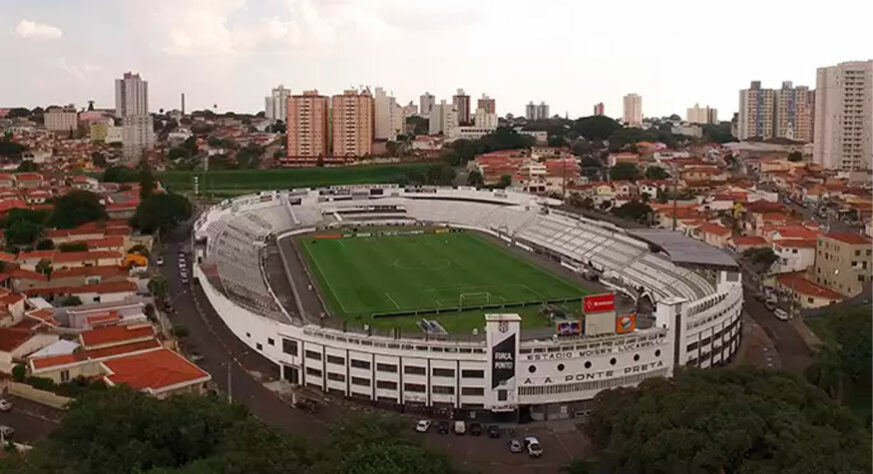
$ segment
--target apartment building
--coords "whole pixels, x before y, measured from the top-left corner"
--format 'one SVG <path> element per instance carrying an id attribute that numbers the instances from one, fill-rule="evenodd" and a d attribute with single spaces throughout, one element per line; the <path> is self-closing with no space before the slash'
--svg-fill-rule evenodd
<path id="1" fill-rule="evenodd" d="M 374 91 L 373 101 L 374 105 L 374 135 L 377 140 L 392 140 L 396 139 L 397 135 L 404 132 L 404 111 L 393 96 L 388 95 L 384 89 L 380 87 L 376 87 Z"/>
<path id="2" fill-rule="evenodd" d="M 458 114 L 453 104 L 447 104 L 444 99 L 440 104 L 434 106 L 431 110 L 429 121 L 429 135 L 436 135 L 440 134 L 447 135 L 454 129 L 458 127 Z"/>
<path id="3" fill-rule="evenodd" d="M 638 127 L 642 125 L 642 99 L 640 95 L 633 93 L 623 96 L 623 120 L 626 125 Z"/>
<path id="4" fill-rule="evenodd" d="M 374 136 L 374 104 L 373 97 L 368 90 L 359 91 L 351 89 L 344 91 L 342 95 L 334 95 L 331 102 L 332 114 L 332 156 L 337 157 L 363 157 L 372 154 L 372 143 Z"/>
<path id="5" fill-rule="evenodd" d="M 818 68 L 817 75 L 815 100 L 813 161 L 828 169 L 851 170 L 873 169 L 873 60 L 841 63 L 835 66 Z"/>
<path id="6" fill-rule="evenodd" d="M 433 108 L 436 104 L 436 99 L 434 95 L 429 93 L 430 92 L 426 92 L 420 96 L 419 110 L 419 114 L 424 118 L 428 118 Z"/>
<path id="7" fill-rule="evenodd" d="M 804 142 L 811 142 L 813 138 L 813 132 L 815 96 L 815 92 L 804 86 L 794 87 L 792 81 L 784 81 L 781 88 L 775 92 L 774 136 Z"/>
<path id="8" fill-rule="evenodd" d="M 452 102 L 458 114 L 458 120 L 460 124 L 469 124 L 471 116 L 470 100 L 470 96 L 465 93 L 463 89 L 457 89 L 456 94 L 452 97 Z"/>
<path id="9" fill-rule="evenodd" d="M 270 96 L 265 98 L 265 117 L 274 121 L 281 120 L 285 120 L 287 116 L 287 109 L 288 99 L 291 95 L 291 91 L 280 84 L 278 87 L 272 89 Z"/>
<path id="10" fill-rule="evenodd" d="M 768 139 L 773 138 L 776 92 L 771 89 L 762 89 L 760 81 L 752 81 L 750 87 L 740 91 L 740 99 L 737 132 L 737 139 L 744 140 L 755 138 Z"/>
<path id="11" fill-rule="evenodd" d="M 709 107 L 710 106 L 700 107 L 697 103 L 692 107 L 686 109 L 686 121 L 693 124 L 712 124 L 717 123 L 717 109 Z"/>
<path id="12" fill-rule="evenodd" d="M 115 80 L 115 111 L 116 117 L 120 118 L 122 123 L 122 134 L 123 154 L 125 161 L 132 162 L 141 158 L 145 150 L 151 149 L 155 141 L 152 118 L 149 113 L 148 98 L 148 82 L 141 79 L 140 75 L 127 72 L 122 78 Z"/>
<path id="13" fill-rule="evenodd" d="M 861 292 L 865 284 L 868 284 L 873 276 L 873 240 L 864 235 L 843 233 L 830 233 L 818 237 L 816 248 L 815 267 L 815 282 L 845 296 L 853 296 Z"/>
<path id="14" fill-rule="evenodd" d="M 288 161 L 301 163 L 314 162 L 320 157 L 325 157 L 329 155 L 329 132 L 328 128 L 329 106 L 329 97 L 319 95 L 317 90 L 309 90 L 300 95 L 291 95 L 288 101 L 287 112 L 287 142 Z"/>
<path id="15" fill-rule="evenodd" d="M 605 113 L 605 108 L 604 104 L 601 102 L 596 104 L 595 104 L 593 108 L 593 115 L 596 116 L 603 116 Z"/>
<path id="16" fill-rule="evenodd" d="M 477 104 L 477 112 L 480 108 L 490 114 L 496 114 L 496 103 L 495 99 L 491 98 L 487 95 L 483 94 L 481 98 L 478 99 Z"/>
<path id="17" fill-rule="evenodd" d="M 47 108 L 44 114 L 44 125 L 47 130 L 58 133 L 68 133 L 75 132 L 78 127 L 78 114 L 73 104 L 63 107 L 53 106 Z"/>

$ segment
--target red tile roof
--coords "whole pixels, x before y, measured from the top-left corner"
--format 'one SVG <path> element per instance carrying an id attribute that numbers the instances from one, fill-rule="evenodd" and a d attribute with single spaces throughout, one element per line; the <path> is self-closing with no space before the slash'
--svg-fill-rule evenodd
<path id="1" fill-rule="evenodd" d="M 755 246 L 760 245 L 762 246 L 767 245 L 767 241 L 763 237 L 757 236 L 734 236 L 732 239 L 733 243 L 738 246 Z"/>
<path id="2" fill-rule="evenodd" d="M 718 224 L 712 223 L 707 223 L 702 225 L 697 228 L 700 232 L 721 236 L 729 235 L 731 233 L 731 229 Z"/>
<path id="3" fill-rule="evenodd" d="M 0 351 L 7 352 L 11 352 L 13 351 L 27 341 L 33 336 L 33 333 L 26 331 L 4 328 L 0 328 Z"/>
<path id="4" fill-rule="evenodd" d="M 781 239 L 777 240 L 774 240 L 774 244 L 781 247 L 794 248 L 815 248 L 817 243 L 816 239 Z"/>
<path id="5" fill-rule="evenodd" d="M 827 237 L 831 239 L 838 240 L 842 242 L 854 245 L 869 245 L 873 242 L 870 238 L 863 235 L 858 234 L 846 233 L 828 233 L 823 237 Z"/>
<path id="6" fill-rule="evenodd" d="M 842 295 L 827 288 L 805 279 L 798 273 L 780 274 L 777 278 L 780 284 L 787 288 L 791 288 L 800 294 L 817 297 L 825 298 L 833 300 L 843 299 Z"/>
<path id="7" fill-rule="evenodd" d="M 73 354 L 67 354 L 31 359 L 31 363 L 36 370 L 76 363 L 87 359 L 83 353 L 75 353 Z"/>
<path id="8" fill-rule="evenodd" d="M 85 351 L 85 354 L 92 359 L 101 359 L 109 357 L 118 356 L 135 352 L 158 349 L 163 347 L 158 340 L 153 338 L 148 340 L 90 350 Z"/>
<path id="9" fill-rule="evenodd" d="M 90 260 L 105 259 L 122 258 L 122 253 L 115 251 L 85 251 L 81 252 L 58 252 L 54 257 L 53 262 L 74 262 Z"/>
<path id="10" fill-rule="evenodd" d="M 209 374 L 176 353 L 167 349 L 161 349 L 140 354 L 108 360 L 103 364 L 113 373 L 105 377 L 113 384 L 125 384 L 134 389 L 141 390 L 149 389 L 157 392 L 179 386 L 207 381 L 211 378 Z"/>
<path id="11" fill-rule="evenodd" d="M 86 347 L 90 346 L 114 343 L 119 343 L 136 339 L 149 338 L 154 336 L 154 328 L 150 325 L 133 325 L 129 326 L 108 326 L 85 331 L 80 334 L 82 345 Z"/>

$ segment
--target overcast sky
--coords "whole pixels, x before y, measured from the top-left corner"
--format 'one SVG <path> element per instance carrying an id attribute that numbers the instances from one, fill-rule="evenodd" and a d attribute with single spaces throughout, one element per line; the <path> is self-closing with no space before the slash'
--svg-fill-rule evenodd
<path id="1" fill-rule="evenodd" d="M 462 88 L 475 99 L 484 92 L 495 98 L 499 115 L 523 113 L 527 101 L 546 101 L 554 114 L 591 115 L 593 103 L 605 102 L 607 116 L 621 115 L 621 97 L 630 91 L 642 94 L 644 116 L 679 115 L 696 102 L 718 107 L 720 119 L 728 119 L 737 108 L 738 90 L 756 79 L 775 89 L 784 80 L 814 87 L 816 67 L 873 58 L 873 1 L 830 0 L 811 7 L 796 1 L 606 0 L 496 0 L 0 0 L 0 107 L 74 103 L 81 107 L 91 98 L 101 107 L 114 107 L 114 79 L 126 71 L 138 72 L 149 82 L 150 108 L 179 108 L 179 93 L 186 92 L 188 109 L 218 106 L 218 111 L 259 112 L 271 87 L 281 83 L 295 92 L 315 88 L 327 95 L 355 85 L 384 86 L 404 104 L 426 91 L 449 101 L 456 88 Z"/>

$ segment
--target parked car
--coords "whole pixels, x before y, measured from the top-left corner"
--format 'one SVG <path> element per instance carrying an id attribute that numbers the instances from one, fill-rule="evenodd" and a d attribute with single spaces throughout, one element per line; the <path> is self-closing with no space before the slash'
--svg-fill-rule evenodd
<path id="1" fill-rule="evenodd" d="M 499 438 L 500 436 L 500 431 L 498 426 L 493 424 L 492 424 L 488 426 L 488 433 L 489 437 L 494 438 Z"/>
<path id="2" fill-rule="evenodd" d="M 454 422 L 454 428 L 453 426 L 454 433 L 458 435 L 462 435 L 466 433 L 466 423 L 463 421 L 459 420 Z"/>
<path id="3" fill-rule="evenodd" d="M 480 436 L 482 433 L 482 425 L 479 423 L 475 422 L 470 424 L 470 434 L 474 436 Z"/>
<path id="4" fill-rule="evenodd" d="M 780 308 L 776 308 L 774 312 L 775 317 L 780 320 L 785 321 L 789 320 L 789 316 L 788 314 L 784 309 Z"/>
<path id="5" fill-rule="evenodd" d="M 441 434 L 448 434 L 450 430 L 450 426 L 448 421 L 443 420 L 439 422 L 438 427 L 438 432 Z"/>
<path id="6" fill-rule="evenodd" d="M 0 399 L 0 412 L 7 412 L 11 410 L 12 408 L 12 403 L 9 401 L 5 399 Z"/>
<path id="7" fill-rule="evenodd" d="M 517 439 L 511 439 L 508 441 L 508 445 L 510 452 L 515 453 L 520 453 L 524 450 L 523 445 L 521 441 Z"/>
<path id="8" fill-rule="evenodd" d="M 420 419 L 417 423 L 415 429 L 418 432 L 423 433 L 428 432 L 431 425 L 431 420 L 427 419 Z"/>
<path id="9" fill-rule="evenodd" d="M 543 450 L 537 438 L 532 436 L 524 438 L 524 443 L 527 449 L 529 456 L 533 457 L 537 457 L 542 456 Z"/>
<path id="10" fill-rule="evenodd" d="M 0 425 L 0 435 L 5 439 L 13 438 L 15 431 L 11 426 L 5 425 Z"/>
<path id="11" fill-rule="evenodd" d="M 159 257 L 156 259 L 156 263 L 158 266 L 162 266 L 164 262 L 163 257 Z"/>
<path id="12" fill-rule="evenodd" d="M 204 360 L 205 358 L 201 353 L 197 352 L 191 352 L 188 358 L 191 362 L 198 363 Z"/>

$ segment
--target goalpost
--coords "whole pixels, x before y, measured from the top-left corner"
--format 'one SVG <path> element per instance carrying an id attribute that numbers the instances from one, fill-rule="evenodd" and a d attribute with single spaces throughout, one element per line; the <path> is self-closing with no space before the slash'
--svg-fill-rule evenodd
<path id="1" fill-rule="evenodd" d="M 463 309 L 466 300 L 470 305 L 489 304 L 491 301 L 491 296 L 490 292 L 471 292 L 469 293 L 459 293 L 459 309 Z M 473 300 L 473 303 L 469 303 L 469 300 Z"/>

